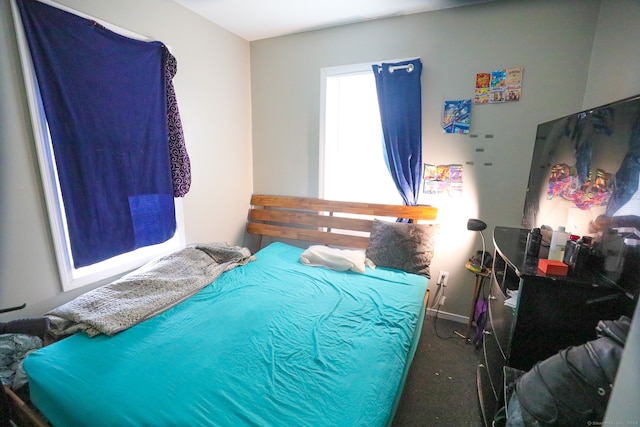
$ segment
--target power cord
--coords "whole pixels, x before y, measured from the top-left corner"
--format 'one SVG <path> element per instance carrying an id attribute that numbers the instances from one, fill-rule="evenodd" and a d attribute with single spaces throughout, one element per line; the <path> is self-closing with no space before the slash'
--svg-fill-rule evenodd
<path id="1" fill-rule="evenodd" d="M 437 287 L 433 300 L 434 300 L 431 306 L 432 311 L 436 306 L 436 312 L 434 318 L 434 331 L 437 337 L 441 339 L 459 339 L 462 337 L 452 335 L 447 337 L 440 335 L 437 329 L 437 322 L 440 308 L 446 300 L 445 289 L 446 285 L 444 283 L 443 277 L 439 277 L 439 281 L 435 284 L 439 287 Z"/>

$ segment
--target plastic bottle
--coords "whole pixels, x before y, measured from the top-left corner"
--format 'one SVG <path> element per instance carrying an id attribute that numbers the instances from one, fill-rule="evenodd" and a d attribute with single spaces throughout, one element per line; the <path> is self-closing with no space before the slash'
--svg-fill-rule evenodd
<path id="1" fill-rule="evenodd" d="M 565 231 L 565 227 L 559 226 L 557 230 L 554 230 L 552 236 L 550 246 L 548 259 L 553 260 L 561 261 L 563 260 L 566 243 L 569 238 L 569 233 Z"/>

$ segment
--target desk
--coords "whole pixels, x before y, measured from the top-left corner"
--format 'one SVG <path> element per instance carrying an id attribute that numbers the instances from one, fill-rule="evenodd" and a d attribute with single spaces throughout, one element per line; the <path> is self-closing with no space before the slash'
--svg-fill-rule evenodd
<path id="1" fill-rule="evenodd" d="M 469 271 L 475 275 L 474 288 L 474 297 L 472 301 L 466 333 L 465 338 L 468 343 L 471 339 L 471 330 L 474 318 L 475 310 L 476 305 L 479 299 L 482 289 L 483 289 L 485 280 L 491 276 L 492 271 L 491 267 L 485 267 L 482 271 L 478 272 L 471 270 L 471 261 L 466 262 L 465 266 Z"/>

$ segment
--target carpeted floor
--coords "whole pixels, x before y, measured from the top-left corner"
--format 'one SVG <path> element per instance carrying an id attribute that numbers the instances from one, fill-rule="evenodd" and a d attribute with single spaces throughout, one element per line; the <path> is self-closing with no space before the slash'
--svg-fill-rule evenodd
<path id="1" fill-rule="evenodd" d="M 476 385 L 476 370 L 478 358 L 478 351 L 453 332 L 466 333 L 466 324 L 454 322 L 431 316 L 427 316 L 424 323 L 420 342 L 410 369 L 392 427 L 415 427 L 419 426 L 440 427 L 479 427 L 483 426 L 478 400 Z"/>

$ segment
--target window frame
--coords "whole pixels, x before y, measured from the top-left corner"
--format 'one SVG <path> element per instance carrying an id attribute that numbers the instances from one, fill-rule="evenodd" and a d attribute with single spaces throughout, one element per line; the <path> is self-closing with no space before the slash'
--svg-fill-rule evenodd
<path id="1" fill-rule="evenodd" d="M 320 198 L 325 198 L 325 187 L 324 189 L 326 160 L 325 158 L 326 150 L 327 102 L 327 79 L 331 77 L 339 75 L 360 74 L 370 71 L 372 72 L 372 65 L 375 63 L 361 63 L 356 64 L 328 67 L 322 67 L 320 70 L 320 111 L 319 134 L 319 186 L 318 190 Z"/>
<path id="2" fill-rule="evenodd" d="M 320 112 L 319 135 L 319 162 L 318 193 L 320 198 L 326 198 L 325 189 L 326 150 L 327 102 L 327 79 L 336 76 L 345 76 L 369 73 L 373 73 L 373 65 L 385 63 L 395 63 L 415 59 L 415 57 L 400 59 L 393 59 L 344 65 L 327 67 L 320 68 Z M 367 200 L 370 202 L 385 203 L 389 203 L 389 201 L 379 200 Z M 402 197 L 398 192 L 397 199 L 397 203 L 402 203 Z M 390 185 L 394 185 L 392 181 Z"/>
<path id="3" fill-rule="evenodd" d="M 74 268 L 65 213 L 60 189 L 52 144 L 34 69 L 16 0 L 11 0 L 12 12 L 23 73 L 34 139 L 50 228 L 62 290 L 64 292 L 104 280 L 114 278 L 139 267 L 153 258 L 185 247 L 185 237 L 182 199 L 175 198 L 176 232 L 172 238 L 162 243 L 137 249 L 85 267 Z M 110 30 L 130 38 L 147 41 L 151 39 L 49 0 L 37 0 L 46 4 L 87 19 L 94 20 Z"/>

